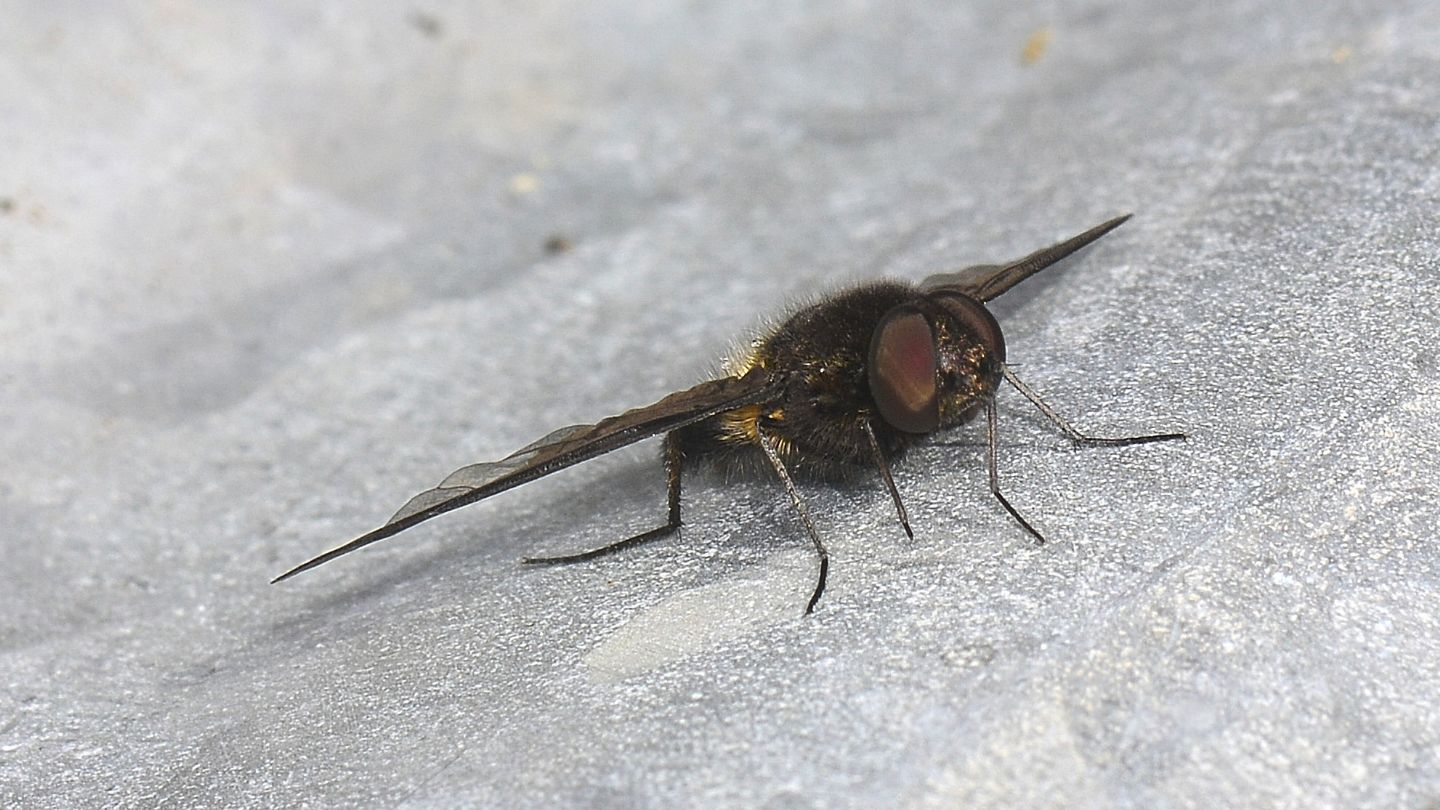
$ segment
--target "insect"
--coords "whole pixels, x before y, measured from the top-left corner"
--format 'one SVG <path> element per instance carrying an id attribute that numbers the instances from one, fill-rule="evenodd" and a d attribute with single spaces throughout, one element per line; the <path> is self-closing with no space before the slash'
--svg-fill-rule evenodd
<path id="1" fill-rule="evenodd" d="M 812 612 L 826 588 L 829 553 L 792 478 L 792 468 L 827 472 L 873 465 L 888 490 L 904 532 L 913 539 L 913 531 L 889 464 L 907 448 L 935 431 L 959 426 L 984 413 L 987 425 L 989 490 L 999 503 L 1039 543 L 1045 538 L 1002 494 L 997 469 L 997 421 L 995 399 L 1001 379 L 1013 386 L 1078 446 L 1119 446 L 1184 439 L 1180 432 L 1104 439 L 1080 433 L 1024 383 L 1007 364 L 1003 333 L 985 303 L 1106 234 L 1130 218 L 1125 214 L 1011 263 L 978 266 L 928 278 L 918 284 L 882 280 L 847 289 L 795 312 L 729 365 L 730 373 L 597 423 L 562 428 L 498 461 L 468 465 L 452 473 L 439 486 L 414 496 L 380 527 L 293 568 L 272 581 L 279 582 L 444 514 L 616 449 L 662 433 L 668 514 L 662 526 L 577 555 L 524 558 L 526 564 L 561 564 L 598 558 L 669 535 L 681 527 L 682 468 L 689 459 L 759 457 L 784 486 L 817 556 L 818 574 L 804 612 Z"/>

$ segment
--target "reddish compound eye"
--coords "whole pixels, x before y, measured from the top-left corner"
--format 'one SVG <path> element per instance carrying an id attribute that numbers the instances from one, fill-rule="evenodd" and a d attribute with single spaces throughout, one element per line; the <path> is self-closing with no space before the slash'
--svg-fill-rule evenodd
<path id="1" fill-rule="evenodd" d="M 937 378 L 937 354 L 934 337 L 928 319 L 914 307 L 902 305 L 885 314 L 873 333 L 869 353 L 868 376 L 872 396 L 881 415 L 888 424 L 901 431 L 912 433 L 928 433 L 939 427 L 939 412 Z"/>
<path id="2" fill-rule="evenodd" d="M 943 306 L 954 319 L 961 332 L 970 340 L 983 346 L 987 354 L 1002 364 L 1005 360 L 1005 342 L 999 325 L 993 316 L 982 303 L 968 296 L 950 293 L 941 293 L 931 299 Z"/>

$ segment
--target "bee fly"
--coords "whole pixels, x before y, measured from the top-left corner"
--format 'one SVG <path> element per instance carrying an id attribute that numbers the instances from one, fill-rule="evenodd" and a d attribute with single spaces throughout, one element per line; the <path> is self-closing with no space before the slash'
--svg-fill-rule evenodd
<path id="1" fill-rule="evenodd" d="M 829 554 L 791 476 L 792 467 L 829 471 L 873 464 L 888 490 L 905 533 L 914 538 L 907 513 L 890 471 L 890 461 L 930 433 L 963 424 L 984 412 L 987 428 L 989 489 L 1006 511 L 1040 543 L 1044 538 L 1001 492 L 996 463 L 996 393 L 1002 378 L 1029 400 L 1077 446 L 1119 446 L 1182 439 L 1180 432 L 1106 439 L 1081 434 L 1007 367 L 1002 330 L 984 304 L 1120 226 L 1127 214 L 1008 264 L 979 266 L 931 277 L 918 284 L 884 280 L 847 289 L 796 312 L 729 365 L 729 374 L 599 422 L 562 428 L 496 462 L 474 464 L 455 471 L 437 487 L 414 496 L 384 525 L 279 575 L 276 583 L 446 513 L 651 436 L 664 434 L 663 457 L 668 485 L 668 514 L 664 525 L 584 553 L 523 559 L 528 564 L 558 564 L 594 559 L 669 535 L 681 526 L 682 464 L 692 458 L 762 457 L 785 488 L 818 557 L 818 575 L 804 612 L 811 613 L 825 589 Z"/>

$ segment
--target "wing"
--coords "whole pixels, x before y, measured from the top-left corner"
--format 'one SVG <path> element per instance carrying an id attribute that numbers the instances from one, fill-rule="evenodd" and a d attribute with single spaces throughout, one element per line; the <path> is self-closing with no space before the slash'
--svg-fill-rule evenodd
<path id="1" fill-rule="evenodd" d="M 1107 221 L 1069 239 L 1035 252 L 1023 258 L 1006 264 L 973 266 L 954 273 L 933 275 L 921 282 L 921 289 L 926 292 L 934 292 L 942 289 L 956 291 L 983 302 L 994 299 L 1025 279 L 1054 264 L 1090 244 L 1129 219 L 1131 215 L 1127 214 Z"/>
<path id="2" fill-rule="evenodd" d="M 389 537 L 446 512 L 465 506 L 570 466 L 661 433 L 665 433 L 730 409 L 771 399 L 780 391 L 783 379 L 756 367 L 742 377 L 711 380 L 668 396 L 651 405 L 629 411 L 591 425 L 579 425 L 562 428 L 496 462 L 469 465 L 453 472 L 437 487 L 414 496 L 382 526 L 294 568 L 272 580 L 273 584 Z"/>

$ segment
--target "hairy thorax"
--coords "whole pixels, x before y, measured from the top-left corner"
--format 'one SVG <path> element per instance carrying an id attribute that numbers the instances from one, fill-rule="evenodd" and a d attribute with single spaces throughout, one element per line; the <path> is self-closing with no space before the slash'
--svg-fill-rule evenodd
<path id="1" fill-rule="evenodd" d="M 843 474 L 846 466 L 871 464 L 871 452 L 862 426 L 868 419 L 876 428 L 876 437 L 888 454 L 899 454 L 908 443 L 908 437 L 873 419 L 874 408 L 866 373 L 866 361 L 875 324 L 891 308 L 919 295 L 910 284 L 882 282 L 848 291 L 800 309 L 776 327 L 763 334 L 727 363 L 727 372 L 738 377 L 756 367 L 789 373 L 786 394 L 772 403 L 762 403 L 728 411 L 684 430 L 680 436 L 687 455 L 709 456 L 732 461 L 754 453 L 761 431 L 772 437 L 785 462 L 807 472 L 828 475 Z"/>

